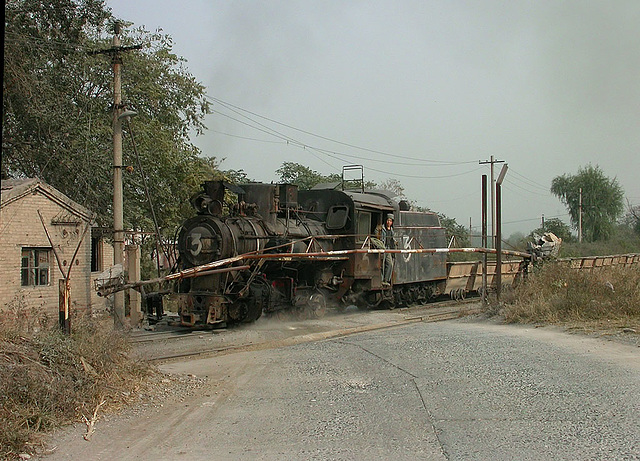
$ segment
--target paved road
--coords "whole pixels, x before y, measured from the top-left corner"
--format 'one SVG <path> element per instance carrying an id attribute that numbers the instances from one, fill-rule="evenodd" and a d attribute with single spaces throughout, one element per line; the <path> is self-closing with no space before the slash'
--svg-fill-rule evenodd
<path id="1" fill-rule="evenodd" d="M 421 323 L 271 350 L 260 350 L 163 366 L 167 371 L 208 376 L 211 384 L 195 397 L 136 416 L 100 424 L 90 443 L 82 441 L 79 432 L 73 440 L 67 440 L 50 459 L 235 460 L 367 460 L 378 459 L 523 460 L 640 459 L 640 348 L 546 329 L 499 325 L 488 322 L 464 319 L 437 323 Z"/>

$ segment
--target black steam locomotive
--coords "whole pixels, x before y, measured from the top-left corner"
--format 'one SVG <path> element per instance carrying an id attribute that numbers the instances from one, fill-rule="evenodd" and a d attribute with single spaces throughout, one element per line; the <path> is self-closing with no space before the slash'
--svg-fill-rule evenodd
<path id="1" fill-rule="evenodd" d="M 198 213 L 183 224 L 178 239 L 181 271 L 194 269 L 193 276 L 181 278 L 175 289 L 182 324 L 192 326 L 198 324 L 211 325 L 254 321 L 264 313 L 272 313 L 287 309 L 305 310 L 319 316 L 328 306 L 341 307 L 355 305 L 363 309 L 378 306 L 394 307 L 424 301 L 443 292 L 447 276 L 446 253 L 436 251 L 424 253 L 411 250 L 446 248 L 446 235 L 436 214 L 412 211 L 406 202 L 393 200 L 390 193 L 382 191 L 346 190 L 339 186 L 300 191 L 295 185 L 254 183 L 237 186 L 220 181 L 207 181 L 192 202 Z M 395 249 L 384 249 L 377 237 L 377 230 L 390 212 L 395 216 Z M 392 252 L 394 260 L 391 284 L 382 283 L 382 258 Z"/>

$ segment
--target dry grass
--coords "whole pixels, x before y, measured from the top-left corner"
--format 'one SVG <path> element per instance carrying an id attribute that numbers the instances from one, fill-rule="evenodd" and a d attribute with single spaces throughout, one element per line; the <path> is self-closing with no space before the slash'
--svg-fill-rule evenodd
<path id="1" fill-rule="evenodd" d="M 41 435 L 55 428 L 80 420 L 84 416 L 90 420 L 97 407 L 102 412 L 124 404 L 137 388 L 141 386 L 149 372 L 147 367 L 130 359 L 128 355 L 129 345 L 123 335 L 113 331 L 112 322 L 107 319 L 74 319 L 72 336 L 63 336 L 54 325 L 42 329 L 43 321 L 31 317 L 31 327 L 25 328 L 24 320 L 11 322 L 9 315 L 0 320 L 0 421 L 0 459 L 16 458 L 19 453 L 35 453 L 42 444 Z M 37 328 L 33 328 L 33 322 L 37 323 Z"/>
<path id="2" fill-rule="evenodd" d="M 577 271 L 558 264 L 547 264 L 543 267 L 537 268 L 527 281 L 503 299 L 504 304 L 501 312 L 507 322 L 539 323 L 556 324 L 594 330 L 610 328 L 630 328 L 640 332 L 640 266 L 626 268 L 616 267 L 603 269 L 592 272 Z"/>

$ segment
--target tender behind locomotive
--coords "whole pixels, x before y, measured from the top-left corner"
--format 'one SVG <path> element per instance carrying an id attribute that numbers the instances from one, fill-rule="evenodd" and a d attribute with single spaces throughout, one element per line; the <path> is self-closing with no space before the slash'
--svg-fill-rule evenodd
<path id="1" fill-rule="evenodd" d="M 396 241 L 399 249 L 446 248 L 446 236 L 436 214 L 410 211 L 406 203 L 394 201 L 388 192 L 376 191 L 355 191 L 326 188 L 301 191 L 294 185 L 257 183 L 235 186 L 219 181 L 208 181 L 203 184 L 203 191 L 191 200 L 199 214 L 184 223 L 179 234 L 180 269 L 200 266 L 217 261 L 233 263 L 229 267 L 202 272 L 198 277 L 186 278 L 176 285 L 181 319 L 185 325 L 232 323 L 256 320 L 263 312 L 274 312 L 283 309 L 308 309 L 319 315 L 329 304 L 339 307 L 354 304 L 362 308 L 384 304 L 390 307 L 425 300 L 443 291 L 447 274 L 445 253 L 418 254 L 409 252 L 396 253 L 391 287 L 382 286 L 381 261 L 384 251 L 376 246 L 376 231 L 388 212 L 396 216 L 395 229 Z M 233 204 L 225 205 L 228 200 L 233 197 Z"/>

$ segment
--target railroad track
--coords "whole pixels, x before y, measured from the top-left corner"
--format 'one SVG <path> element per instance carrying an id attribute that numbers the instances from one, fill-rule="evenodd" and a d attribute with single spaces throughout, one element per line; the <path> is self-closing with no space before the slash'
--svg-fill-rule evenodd
<path id="1" fill-rule="evenodd" d="M 131 340 L 139 347 L 148 347 L 162 342 L 176 344 L 175 340 L 192 340 L 197 341 L 192 350 L 164 351 L 160 347 L 146 352 L 145 359 L 150 362 L 170 362 L 180 360 L 190 360 L 250 351 L 280 348 L 303 343 L 348 336 L 354 334 L 384 329 L 400 327 L 419 322 L 434 322 L 453 319 L 472 314 L 480 313 L 482 309 L 478 299 L 462 301 L 442 301 L 414 307 L 380 312 L 378 317 L 388 315 L 388 319 L 377 319 L 372 323 L 367 323 L 366 315 L 361 313 L 331 316 L 330 320 L 359 321 L 358 326 L 327 326 L 321 331 L 309 332 L 304 330 L 289 332 L 289 336 L 270 340 L 273 335 L 267 332 L 262 337 L 236 338 L 234 329 L 212 330 L 205 331 L 151 332 L 135 335 Z M 305 325 L 313 325 L 313 320 L 300 322 Z M 287 329 L 287 322 L 281 322 L 282 329 Z M 251 333 L 252 329 L 248 327 L 243 331 Z M 278 321 L 274 319 L 274 325 L 278 326 Z M 203 344 L 210 340 L 212 344 Z"/>
<path id="2" fill-rule="evenodd" d="M 202 334 L 202 330 L 196 330 L 184 327 L 170 327 L 172 330 L 160 331 L 144 331 L 131 333 L 129 337 L 130 342 L 135 344 L 156 342 L 170 340 L 189 339 L 198 334 Z M 208 330 L 207 333 L 212 333 L 226 331 L 226 329 L 222 329 L 218 330 Z"/>

